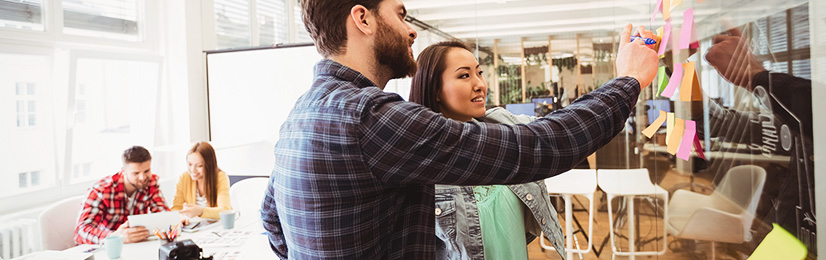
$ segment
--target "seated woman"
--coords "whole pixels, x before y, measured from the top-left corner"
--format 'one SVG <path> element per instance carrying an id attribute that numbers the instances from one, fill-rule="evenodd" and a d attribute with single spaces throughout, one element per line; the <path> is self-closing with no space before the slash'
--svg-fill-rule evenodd
<path id="1" fill-rule="evenodd" d="M 436 185 L 436 209 L 437 259 L 528 259 L 526 245 L 543 231 L 563 258 L 565 257 L 562 231 L 555 211 L 552 206 L 543 180 L 531 183 L 512 185 L 460 186 Z M 450 41 L 434 44 L 424 49 L 418 57 L 418 69 L 413 79 L 409 98 L 411 102 L 419 103 L 448 118 L 460 121 L 478 121 L 507 124 L 529 123 L 537 118 L 528 116 L 516 116 L 501 108 L 485 109 L 487 87 L 479 63 L 467 46 L 460 42 Z"/>
<path id="2" fill-rule="evenodd" d="M 215 152 L 212 146 L 206 142 L 197 142 L 189 151 L 186 158 L 188 167 L 186 172 L 182 174 L 178 182 L 176 194 L 173 201 L 173 206 L 170 210 L 180 210 L 180 213 L 188 217 L 201 217 L 211 219 L 220 219 L 219 212 L 231 209 L 229 194 L 229 180 L 226 174 L 218 168 Z"/>

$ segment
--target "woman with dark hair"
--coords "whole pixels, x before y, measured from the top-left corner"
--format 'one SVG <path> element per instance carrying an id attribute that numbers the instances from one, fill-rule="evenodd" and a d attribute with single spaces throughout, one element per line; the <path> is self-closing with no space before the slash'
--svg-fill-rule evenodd
<path id="1" fill-rule="evenodd" d="M 171 210 L 180 210 L 180 213 L 188 217 L 201 217 L 211 219 L 220 219 L 219 212 L 231 209 L 229 194 L 229 180 L 226 174 L 218 168 L 215 152 L 212 146 L 206 142 L 197 142 L 189 151 L 186 158 L 188 167 L 186 172 L 182 174 L 177 185 L 177 189 Z"/>
<path id="2" fill-rule="evenodd" d="M 543 231 L 564 259 L 563 237 L 556 213 L 551 204 L 543 180 L 526 184 L 470 186 L 436 185 L 436 209 L 437 259 L 527 259 L 527 245 Z M 418 69 L 413 79 L 409 98 L 411 102 L 419 103 L 448 118 L 460 121 L 512 124 L 530 123 L 535 117 L 514 115 L 501 108 L 485 109 L 487 87 L 479 63 L 466 45 L 456 41 L 439 42 L 426 48 L 418 56 Z"/>

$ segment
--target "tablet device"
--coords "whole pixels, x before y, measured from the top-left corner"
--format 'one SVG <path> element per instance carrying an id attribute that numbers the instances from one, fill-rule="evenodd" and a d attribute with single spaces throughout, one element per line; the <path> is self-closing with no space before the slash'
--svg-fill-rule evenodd
<path id="1" fill-rule="evenodd" d="M 196 232 L 203 229 L 211 227 L 214 224 L 218 223 L 218 220 L 199 218 L 201 217 L 197 217 L 192 219 L 191 218 L 189 225 L 186 225 L 182 227 L 182 231 L 185 232 Z"/>
<path id="2" fill-rule="evenodd" d="M 161 212 L 146 214 L 136 215 L 132 215 L 128 216 L 128 219 L 130 227 L 135 227 L 142 226 L 149 230 L 151 235 L 156 230 L 169 230 L 170 226 L 180 225 L 182 216 L 178 211 L 167 211 L 165 212 Z M 150 236 L 151 238 L 156 236 Z"/>

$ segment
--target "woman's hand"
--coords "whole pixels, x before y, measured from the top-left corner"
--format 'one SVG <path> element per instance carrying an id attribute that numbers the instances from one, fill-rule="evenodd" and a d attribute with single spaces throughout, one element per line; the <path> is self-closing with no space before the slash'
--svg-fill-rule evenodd
<path id="1" fill-rule="evenodd" d="M 204 207 L 196 205 L 185 203 L 184 202 L 183 208 L 184 209 L 180 210 L 180 213 L 190 218 L 201 216 L 203 213 Z"/>

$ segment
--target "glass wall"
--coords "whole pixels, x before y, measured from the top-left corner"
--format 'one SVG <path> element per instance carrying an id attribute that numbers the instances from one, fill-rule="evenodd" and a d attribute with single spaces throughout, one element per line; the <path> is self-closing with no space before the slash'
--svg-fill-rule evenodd
<path id="1" fill-rule="evenodd" d="M 632 252 L 649 251 L 660 259 L 740 259 L 749 256 L 772 230 L 774 224 L 789 232 L 806 246 L 810 258 L 817 258 L 814 138 L 812 80 L 823 74 L 824 65 L 817 66 L 816 29 L 826 27 L 826 14 L 817 11 L 809 1 L 717 1 L 689 0 L 611 1 L 580 3 L 556 3 L 527 1 L 476 1 L 472 4 L 427 5 L 424 1 L 405 1 L 412 16 L 478 48 L 478 59 L 487 67 L 488 107 L 503 106 L 512 112 L 541 116 L 562 108 L 615 77 L 614 61 L 621 28 L 626 24 L 642 25 L 664 39 L 655 48 L 662 51 L 658 76 L 642 93 L 624 131 L 592 157 L 580 164 L 579 168 L 607 169 L 643 169 L 648 173 L 650 184 L 641 186 L 633 204 L 621 195 L 608 202 L 609 190 L 600 188 L 596 193 L 594 236 L 586 238 L 581 231 L 576 236 L 581 248 L 589 238 L 594 245 L 588 255 L 603 259 Z M 581 226 L 587 231 L 587 212 L 575 211 L 573 215 Z M 655 199 L 660 189 L 669 195 L 667 200 Z M 622 180 L 619 186 L 636 187 L 632 180 Z M 609 222 L 609 203 L 614 218 Z M 612 242 L 609 223 L 614 223 Z"/>

